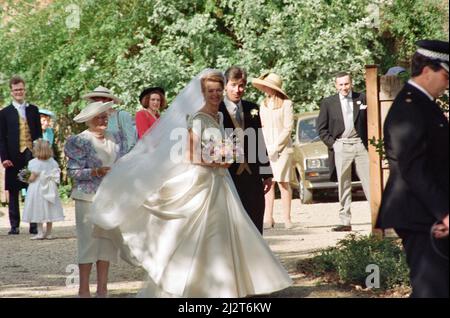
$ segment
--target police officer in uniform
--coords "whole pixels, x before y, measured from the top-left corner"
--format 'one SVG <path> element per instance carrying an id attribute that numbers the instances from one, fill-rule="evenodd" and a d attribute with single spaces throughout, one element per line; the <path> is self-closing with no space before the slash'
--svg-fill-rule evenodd
<path id="1" fill-rule="evenodd" d="M 402 240 L 408 263 L 412 288 L 411 297 L 417 298 L 434 297 L 449 297 L 448 229 L 449 225 L 449 126 L 446 117 L 435 101 L 449 86 L 449 43 L 436 40 L 423 40 L 416 43 L 418 48 L 412 59 L 412 70 L 411 78 L 398 94 L 386 117 L 384 125 L 384 141 L 386 155 L 389 163 L 390 175 L 383 194 L 379 215 L 376 226 L 383 229 L 393 228 Z"/>

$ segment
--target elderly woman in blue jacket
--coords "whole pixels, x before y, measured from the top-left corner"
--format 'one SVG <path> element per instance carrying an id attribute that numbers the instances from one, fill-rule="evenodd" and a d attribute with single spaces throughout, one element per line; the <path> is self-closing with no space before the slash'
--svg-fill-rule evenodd
<path id="1" fill-rule="evenodd" d="M 93 263 L 96 263 L 97 271 L 97 297 L 106 297 L 108 274 L 110 262 L 116 262 L 118 257 L 118 250 L 105 232 L 101 235 L 93 236 L 94 231 L 104 231 L 96 228 L 89 219 L 92 212 L 92 201 L 97 189 L 103 178 L 109 171 L 112 164 L 126 152 L 126 145 L 121 134 L 107 132 L 108 122 L 108 112 L 113 103 L 94 102 L 90 104 L 79 113 L 73 120 L 79 123 L 86 123 L 87 129 L 77 135 L 69 137 L 65 145 L 65 153 L 68 158 L 67 168 L 68 174 L 73 180 L 73 187 L 71 195 L 75 202 L 79 273 L 80 277 L 79 297 L 90 297 L 89 278 Z"/>

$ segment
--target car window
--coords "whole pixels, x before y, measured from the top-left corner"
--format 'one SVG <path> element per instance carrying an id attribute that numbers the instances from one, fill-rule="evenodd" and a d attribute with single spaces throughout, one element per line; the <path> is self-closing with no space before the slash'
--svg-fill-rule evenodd
<path id="1" fill-rule="evenodd" d="M 317 117 L 310 117 L 312 118 L 303 119 L 299 121 L 297 134 L 298 132 L 298 139 L 300 143 L 306 143 L 319 140 L 319 137 L 317 129 Z"/>

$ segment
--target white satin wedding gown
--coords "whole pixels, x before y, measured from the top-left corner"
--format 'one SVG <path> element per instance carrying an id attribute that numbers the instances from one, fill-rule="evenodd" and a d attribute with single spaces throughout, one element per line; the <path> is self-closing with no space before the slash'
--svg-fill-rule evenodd
<path id="1" fill-rule="evenodd" d="M 267 294 L 290 286 L 292 282 L 288 274 L 272 252 L 246 213 L 227 169 L 207 167 L 184 162 L 170 175 L 158 190 L 148 195 L 145 202 L 129 215 L 119 226 L 123 239 L 136 263 L 144 268 L 148 273 L 148 282 L 139 295 L 143 297 L 241 297 L 258 294 Z M 223 135 L 223 127 L 207 114 L 198 112 L 190 118 L 201 122 L 201 132 L 195 127 L 190 127 L 197 136 L 202 136 L 202 140 L 208 140 L 207 128 L 219 129 Z"/>

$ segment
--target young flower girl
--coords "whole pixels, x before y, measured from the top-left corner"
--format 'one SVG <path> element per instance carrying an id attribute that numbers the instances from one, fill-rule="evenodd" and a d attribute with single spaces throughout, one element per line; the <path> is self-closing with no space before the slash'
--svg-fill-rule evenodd
<path id="1" fill-rule="evenodd" d="M 63 210 L 58 191 L 58 186 L 60 179 L 60 170 L 57 163 L 53 158 L 53 152 L 50 144 L 46 141 L 42 139 L 34 140 L 33 147 L 33 154 L 34 158 L 28 164 L 28 169 L 30 173 L 28 180 L 29 184 L 25 201 L 23 219 L 26 222 L 34 222 L 38 224 L 38 234 L 30 238 L 32 239 L 52 239 L 51 230 L 52 232 L 52 222 L 64 220 Z M 47 223 L 45 234 L 43 230 L 43 223 Z"/>

